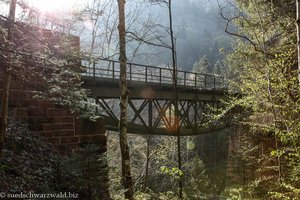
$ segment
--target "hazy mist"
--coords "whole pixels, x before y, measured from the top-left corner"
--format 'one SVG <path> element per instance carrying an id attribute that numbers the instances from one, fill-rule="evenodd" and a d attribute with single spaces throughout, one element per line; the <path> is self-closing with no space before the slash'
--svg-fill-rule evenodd
<path id="1" fill-rule="evenodd" d="M 173 15 L 173 23 L 176 40 L 176 46 L 178 66 L 184 69 L 191 70 L 195 62 L 206 55 L 210 65 L 214 65 L 217 60 L 222 60 L 223 58 L 219 51 L 220 48 L 231 49 L 231 38 L 224 32 L 225 22 L 221 18 L 219 13 L 220 11 L 216 0 L 212 1 L 204 0 L 193 0 L 187 1 L 177 0 L 173 0 L 173 5 L 172 9 Z M 159 24 L 163 25 L 167 29 L 169 26 L 168 8 L 163 4 L 161 5 L 151 5 L 150 9 L 154 18 L 158 19 Z M 150 61 L 156 64 L 171 64 L 171 51 L 168 49 L 148 47 L 143 47 L 149 51 L 154 51 L 159 52 L 155 59 Z M 166 43 L 170 43 L 170 37 L 166 30 L 164 33 L 164 40 Z M 134 59 L 134 61 L 141 62 L 148 62 L 146 57 L 138 57 Z"/>

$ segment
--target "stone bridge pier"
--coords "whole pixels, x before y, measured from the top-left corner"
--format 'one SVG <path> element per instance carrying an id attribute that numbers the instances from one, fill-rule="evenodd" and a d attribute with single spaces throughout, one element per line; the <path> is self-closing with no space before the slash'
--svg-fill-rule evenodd
<path id="1" fill-rule="evenodd" d="M 55 149 L 62 155 L 66 155 L 74 150 L 78 147 L 90 143 L 94 143 L 98 145 L 102 152 L 106 152 L 106 142 L 105 129 L 103 120 L 99 120 L 95 122 L 92 122 L 84 119 L 80 119 L 67 109 L 48 101 L 39 100 L 33 98 L 33 91 L 27 88 L 26 85 L 20 83 L 18 80 L 14 80 L 11 85 L 9 100 L 9 107 L 10 119 L 20 121 L 27 124 L 30 131 L 38 132 L 54 145 Z M 2 98 L 3 91 L 2 86 L 0 89 L 0 95 Z M 0 75 L 0 85 L 3 85 L 2 77 Z"/>
<path id="2" fill-rule="evenodd" d="M 53 144 L 54 149 L 62 156 L 62 159 L 74 152 L 80 147 L 84 147 L 89 144 L 94 144 L 97 148 L 97 154 L 102 155 L 107 151 L 106 144 L 106 131 L 103 120 L 99 120 L 95 122 L 79 118 L 73 114 L 67 109 L 47 101 L 39 100 L 32 98 L 34 92 L 16 79 L 14 79 L 11 84 L 9 99 L 9 117 L 12 124 L 15 121 L 21 122 L 28 125 L 29 130 L 38 133 L 48 141 Z M 109 199 L 108 186 L 108 174 L 107 167 L 99 169 L 101 172 L 100 176 L 103 181 L 99 185 L 104 199 Z M 0 85 L 3 85 L 3 78 L 0 72 Z M 3 87 L 0 87 L 0 96 L 2 99 L 3 91 Z M 108 166 L 106 162 L 104 166 Z"/>

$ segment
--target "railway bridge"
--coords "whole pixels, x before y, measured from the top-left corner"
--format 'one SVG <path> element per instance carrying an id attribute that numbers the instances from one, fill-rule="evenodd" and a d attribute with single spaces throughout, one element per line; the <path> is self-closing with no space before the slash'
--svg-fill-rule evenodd
<path id="1" fill-rule="evenodd" d="M 165 67 L 157 67 L 132 63 L 127 63 L 127 75 L 129 95 L 128 108 L 128 132 L 134 134 L 168 135 L 172 136 L 176 135 L 175 125 L 176 119 L 179 125 L 180 135 L 185 136 L 202 134 L 226 128 L 230 122 L 230 118 L 220 121 L 212 121 L 208 119 L 213 110 L 222 106 L 221 100 L 226 98 L 226 86 L 222 77 L 215 75 L 197 73 L 180 70 L 176 71 L 178 101 L 178 116 L 174 115 L 174 88 L 172 82 L 173 72 L 171 68 Z M 82 73 L 83 87 L 90 90 L 90 95 L 101 108 L 101 115 L 105 120 L 107 130 L 117 131 L 118 127 L 120 89 L 119 85 L 120 67 L 119 61 L 102 59 L 91 62 L 81 62 L 85 69 L 84 73 Z"/>

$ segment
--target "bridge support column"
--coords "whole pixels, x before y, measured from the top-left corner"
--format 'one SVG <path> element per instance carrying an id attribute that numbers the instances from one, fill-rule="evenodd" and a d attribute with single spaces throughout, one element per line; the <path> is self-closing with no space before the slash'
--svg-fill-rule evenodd
<path id="1" fill-rule="evenodd" d="M 232 132 L 229 139 L 228 151 L 227 170 L 226 176 L 228 181 L 227 181 L 226 185 L 233 185 L 237 184 L 242 186 L 247 184 L 255 178 L 255 170 L 251 164 L 251 157 L 255 157 L 259 156 L 257 149 L 254 147 L 257 145 L 249 133 L 249 126 L 240 124 L 236 124 L 232 126 Z"/>
<path id="2" fill-rule="evenodd" d="M 97 172 L 93 172 L 97 174 L 97 180 L 101 179 L 100 180 L 95 187 L 98 187 L 94 189 L 102 191 L 97 195 L 101 195 L 100 199 L 106 200 L 110 200 L 109 192 L 108 175 L 108 167 L 106 158 L 107 146 L 107 138 L 105 134 L 106 130 L 104 125 L 104 121 L 100 119 L 94 122 L 89 120 L 83 119 L 77 119 L 75 123 L 75 137 L 79 137 L 79 141 L 78 145 L 83 147 L 87 145 L 96 145 L 96 150 L 92 150 L 92 154 L 97 156 L 97 158 L 101 157 L 100 161 L 98 161 L 102 163 L 97 163 Z"/>

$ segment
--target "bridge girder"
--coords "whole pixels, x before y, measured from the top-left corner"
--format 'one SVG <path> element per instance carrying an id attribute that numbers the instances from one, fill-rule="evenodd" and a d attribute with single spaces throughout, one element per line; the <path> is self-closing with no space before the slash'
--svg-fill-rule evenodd
<path id="1" fill-rule="evenodd" d="M 199 90 L 184 88 L 178 88 L 178 102 L 179 116 L 174 116 L 174 110 L 173 91 L 172 86 L 151 84 L 144 84 L 132 82 L 128 82 L 129 97 L 128 106 L 128 132 L 134 134 L 142 134 L 163 135 L 176 136 L 175 125 L 175 120 L 179 120 L 180 135 L 184 136 L 191 135 L 197 135 L 211 132 L 226 128 L 228 126 L 223 122 L 218 122 L 207 124 L 209 121 L 209 115 L 212 111 L 212 109 L 221 108 L 221 99 L 225 99 L 224 92 L 213 90 Z M 109 130 L 118 131 L 119 115 L 119 97 L 120 93 L 118 81 L 114 81 L 102 79 L 92 79 L 88 77 L 84 79 L 84 87 L 89 88 L 91 97 L 95 98 L 97 104 L 101 107 L 102 111 L 101 116 L 106 120 L 106 128 Z"/>
<path id="2" fill-rule="evenodd" d="M 217 108 L 221 103 L 213 100 L 211 101 L 184 100 L 178 101 L 179 107 L 179 116 L 174 116 L 174 105 L 172 100 L 143 99 L 145 100 L 137 99 L 129 99 L 128 104 L 128 133 L 139 134 L 162 135 L 176 136 L 175 124 L 175 120 L 179 120 L 180 135 L 183 136 L 204 134 L 223 129 L 229 126 L 220 122 L 205 124 L 209 122 L 209 114 L 212 108 Z M 118 99 L 111 99 L 101 98 L 97 97 L 96 101 L 101 107 L 105 114 L 102 115 L 106 122 L 106 128 L 109 130 L 118 131 L 118 118 L 119 112 L 118 103 Z"/>
<path id="3" fill-rule="evenodd" d="M 177 131 L 175 129 L 177 123 L 174 122 L 179 122 L 180 135 L 194 135 L 206 133 L 226 128 L 229 123 L 217 121 L 209 123 L 209 115 L 212 111 L 212 108 L 216 109 L 221 107 L 221 100 L 226 98 L 225 95 L 224 82 L 222 82 L 222 78 L 214 75 L 202 74 L 177 70 L 176 73 L 177 81 L 178 104 L 179 114 L 175 117 L 174 110 L 174 92 L 172 84 L 172 72 L 170 69 L 136 64 L 132 63 L 127 63 L 128 67 L 127 81 L 128 95 L 129 99 L 128 104 L 128 133 L 162 135 L 176 135 Z M 90 90 L 90 97 L 94 98 L 103 111 L 101 115 L 106 120 L 106 129 L 111 130 L 118 131 L 119 113 L 119 100 L 120 96 L 119 77 L 120 70 L 118 61 L 108 60 L 100 60 L 86 65 L 86 72 L 82 74 L 83 87 Z"/>

